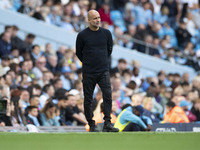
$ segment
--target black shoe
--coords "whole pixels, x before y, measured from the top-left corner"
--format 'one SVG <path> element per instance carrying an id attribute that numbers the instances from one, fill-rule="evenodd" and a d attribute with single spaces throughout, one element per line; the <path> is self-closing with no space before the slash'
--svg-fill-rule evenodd
<path id="1" fill-rule="evenodd" d="M 90 132 L 99 132 L 99 130 L 98 130 L 94 127 L 90 127 L 89 133 Z"/>
<path id="2" fill-rule="evenodd" d="M 115 128 L 110 124 L 106 125 L 104 125 L 102 132 L 119 132 L 119 129 L 117 128 Z"/>

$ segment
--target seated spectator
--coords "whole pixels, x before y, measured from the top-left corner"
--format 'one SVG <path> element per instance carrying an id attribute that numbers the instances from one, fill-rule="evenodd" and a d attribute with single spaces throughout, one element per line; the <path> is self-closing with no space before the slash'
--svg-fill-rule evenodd
<path id="1" fill-rule="evenodd" d="M 100 15 L 101 19 L 102 22 L 106 22 L 110 24 L 108 25 L 112 25 L 113 23 L 110 16 L 110 8 L 109 3 L 104 2 L 102 5 L 102 6 L 98 11 Z"/>
<path id="2" fill-rule="evenodd" d="M 0 57 L 7 55 L 11 54 L 10 53 L 11 47 L 11 33 L 9 32 L 4 32 L 2 36 L 0 38 Z"/>
<path id="3" fill-rule="evenodd" d="M 164 116 L 164 120 L 161 122 L 166 123 L 188 123 L 190 122 L 187 116 L 181 107 L 175 105 L 175 103 L 171 101 L 169 101 L 166 105 L 166 114 Z"/>
<path id="4" fill-rule="evenodd" d="M 41 111 L 41 115 L 40 113 L 42 125 L 45 126 L 60 126 L 59 119 L 61 118 L 59 117 L 60 113 L 58 109 L 57 109 L 55 104 L 53 102 L 49 101 L 49 102 L 45 104 L 44 108 Z"/>
<path id="5" fill-rule="evenodd" d="M 39 125 L 40 127 L 40 124 L 38 118 L 37 119 L 38 113 L 38 108 L 35 106 L 28 106 L 27 108 L 28 112 L 28 116 L 26 116 L 27 125 L 28 124 L 32 124 L 38 127 Z"/>
<path id="6" fill-rule="evenodd" d="M 190 42 L 190 38 L 193 37 L 191 35 L 186 28 L 186 22 L 185 22 L 182 20 L 181 19 L 179 26 L 176 30 L 176 35 L 178 42 L 178 46 L 182 49 L 185 47 L 188 42 Z"/>
<path id="7" fill-rule="evenodd" d="M 145 116 L 143 116 L 143 111 L 144 111 L 142 106 L 138 105 L 133 107 L 128 104 L 127 104 L 123 110 L 119 115 L 117 118 L 116 122 L 114 126 L 114 127 L 119 129 L 119 132 L 126 131 L 150 131 L 151 129 L 152 123 L 151 119 Z"/>
<path id="8" fill-rule="evenodd" d="M 61 26 L 61 20 L 60 13 L 61 15 L 60 8 L 57 4 L 57 6 L 53 6 L 51 9 L 51 11 L 47 17 L 45 18 L 47 19 L 45 19 L 48 24 L 56 25 L 57 26 Z"/>
<path id="9" fill-rule="evenodd" d="M 43 76 L 41 81 L 40 79 L 37 83 L 42 87 L 43 87 L 47 84 L 50 84 L 51 82 L 52 79 L 53 81 L 53 76 L 52 72 L 48 71 L 43 71 Z"/>
<path id="10" fill-rule="evenodd" d="M 160 55 L 158 49 L 154 48 L 152 48 L 153 44 L 153 37 L 151 35 L 147 35 L 145 38 L 146 45 L 144 45 L 136 44 L 133 49 L 135 49 L 140 52 L 143 53 L 144 53 L 154 56 L 159 56 Z M 150 46 L 152 47 L 149 47 Z"/>
<path id="11" fill-rule="evenodd" d="M 153 20 L 152 11 L 150 9 L 150 3 L 146 1 L 147 2 L 143 2 L 141 7 L 140 5 L 139 7 L 139 4 L 136 8 L 135 6 L 135 18 L 134 25 L 136 25 L 136 26 L 140 24 L 144 24 L 145 26 L 150 25 L 152 25 L 152 18 Z"/>
<path id="12" fill-rule="evenodd" d="M 75 96 L 71 95 L 68 95 L 68 98 L 69 104 L 65 109 L 65 118 L 66 122 L 68 121 L 72 123 L 70 124 L 85 125 L 87 123 L 86 119 L 84 115 L 78 108 L 76 103 Z"/>
<path id="13" fill-rule="evenodd" d="M 189 107 L 190 103 L 186 100 L 182 100 L 179 105 L 184 111 L 188 118 L 190 122 L 195 122 L 196 120 L 196 116 L 190 111 L 188 107 Z"/>
<path id="14" fill-rule="evenodd" d="M 191 111 L 196 117 L 196 121 L 200 121 L 200 100 L 198 99 L 196 100 L 195 100 L 192 108 Z"/>
<path id="15" fill-rule="evenodd" d="M 160 121 L 156 115 L 151 112 L 153 108 L 153 101 L 151 97 L 145 97 L 143 101 L 143 105 L 144 109 L 143 115 L 149 117 L 152 121 L 154 123 L 159 123 L 159 121 Z"/>
<path id="16" fill-rule="evenodd" d="M 155 16 L 153 17 L 154 19 L 154 21 L 156 21 L 161 24 L 165 24 L 163 23 L 166 22 L 168 19 L 169 9 L 165 6 L 163 7 L 162 8 L 160 13 L 160 11 L 153 15 Z"/>
<path id="17" fill-rule="evenodd" d="M 34 106 L 39 107 L 39 96 L 37 95 L 33 95 L 30 99 L 30 106 Z"/>
<path id="18" fill-rule="evenodd" d="M 0 71 L 0 76 L 1 76 L 6 74 L 9 69 L 10 71 L 10 66 L 9 68 L 10 64 L 10 60 L 9 56 L 2 56 L 1 58 Z"/>
<path id="19" fill-rule="evenodd" d="M 35 39 L 35 35 L 30 33 L 28 34 L 27 34 L 24 41 L 22 45 L 21 44 L 20 54 L 27 52 L 30 52 L 33 45 L 33 43 Z"/>
<path id="20" fill-rule="evenodd" d="M 122 73 L 126 68 L 127 70 L 127 61 L 124 59 L 122 58 L 118 60 L 118 62 L 117 66 L 111 69 L 110 72 L 112 74 L 120 73 L 118 74 L 122 75 Z"/>
<path id="21" fill-rule="evenodd" d="M 73 124 L 69 121 L 66 121 L 66 116 L 65 118 L 66 110 L 65 112 L 66 107 L 70 105 L 70 102 L 67 95 L 61 94 L 63 95 L 58 97 L 58 101 L 57 105 L 60 111 L 60 121 L 59 119 L 60 125 L 71 125 Z"/>
<path id="22" fill-rule="evenodd" d="M 23 89 L 20 90 L 21 92 L 19 101 L 22 107 L 22 112 L 24 112 L 27 107 L 30 106 L 30 100 L 29 102 L 30 96 L 30 95 L 28 91 L 29 90 Z"/>
<path id="23" fill-rule="evenodd" d="M 46 63 L 46 58 L 43 56 L 42 56 L 38 58 L 35 63 L 35 66 L 32 70 L 32 71 L 34 74 L 37 80 L 41 80 L 43 75 L 43 71 L 46 71 L 48 69 L 45 67 Z"/>
<path id="24" fill-rule="evenodd" d="M 40 57 L 44 54 L 43 53 L 41 50 L 39 45 L 33 45 L 32 47 L 31 54 L 31 58 L 34 63 L 39 57 Z"/>
<path id="25" fill-rule="evenodd" d="M 3 97 L 3 99 L 7 101 L 7 103 L 6 114 L 1 115 L 0 118 L 0 127 L 3 126 L 12 126 L 13 125 L 11 119 L 11 106 L 10 99 L 6 98 L 8 97 Z"/>
<path id="26" fill-rule="evenodd" d="M 53 97 L 55 92 L 54 88 L 52 84 L 46 84 L 43 88 L 42 90 L 43 92 L 39 99 L 40 103 L 39 108 L 42 109 L 43 109 L 44 105 L 45 106 L 47 99 L 52 98 Z"/>
<path id="27" fill-rule="evenodd" d="M 30 94 L 30 98 L 31 97 L 34 95 L 40 95 L 42 90 L 42 89 L 39 84 L 34 84 L 32 85 L 27 88 Z"/>
<path id="28" fill-rule="evenodd" d="M 23 41 L 23 40 L 17 36 L 17 33 L 19 29 L 18 27 L 14 25 L 13 27 L 12 25 L 12 29 L 11 42 L 11 46 L 16 48 L 19 49 L 20 52 L 22 47 Z"/>
<path id="29" fill-rule="evenodd" d="M 57 72 L 60 72 L 61 70 L 62 69 L 58 67 L 58 59 L 56 55 L 48 55 L 47 59 L 46 68 L 54 74 Z"/>

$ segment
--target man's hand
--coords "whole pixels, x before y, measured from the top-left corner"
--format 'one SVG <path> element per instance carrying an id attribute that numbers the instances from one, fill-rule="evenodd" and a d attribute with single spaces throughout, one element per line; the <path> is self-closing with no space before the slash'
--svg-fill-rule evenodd
<path id="1" fill-rule="evenodd" d="M 151 131 L 152 127 L 151 125 L 147 125 L 147 129 L 146 127 L 145 131 Z"/>

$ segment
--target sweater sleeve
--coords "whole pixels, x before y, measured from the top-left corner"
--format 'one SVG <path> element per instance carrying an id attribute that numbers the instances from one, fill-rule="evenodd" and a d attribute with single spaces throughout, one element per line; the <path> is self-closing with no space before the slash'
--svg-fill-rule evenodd
<path id="1" fill-rule="evenodd" d="M 112 36 L 109 30 L 108 31 L 108 39 L 107 46 L 108 52 L 108 56 L 110 56 L 112 52 L 113 46 L 113 41 Z"/>
<path id="2" fill-rule="evenodd" d="M 76 40 L 76 54 L 80 61 L 82 62 L 83 57 L 82 53 L 83 47 L 84 46 L 83 41 L 79 33 Z"/>
<path id="3" fill-rule="evenodd" d="M 141 127 L 145 129 L 148 127 L 144 124 L 144 122 L 140 119 L 141 118 L 131 113 L 127 113 L 126 116 L 126 120 L 139 125 Z"/>

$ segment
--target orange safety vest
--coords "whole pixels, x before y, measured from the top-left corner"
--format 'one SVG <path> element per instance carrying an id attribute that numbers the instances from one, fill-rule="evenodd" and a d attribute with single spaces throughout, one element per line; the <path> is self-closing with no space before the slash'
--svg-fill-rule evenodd
<path id="1" fill-rule="evenodd" d="M 165 115 L 164 114 L 164 118 L 163 123 L 188 123 L 190 122 L 187 116 L 182 108 L 178 106 L 175 106 L 174 108 Z"/>

